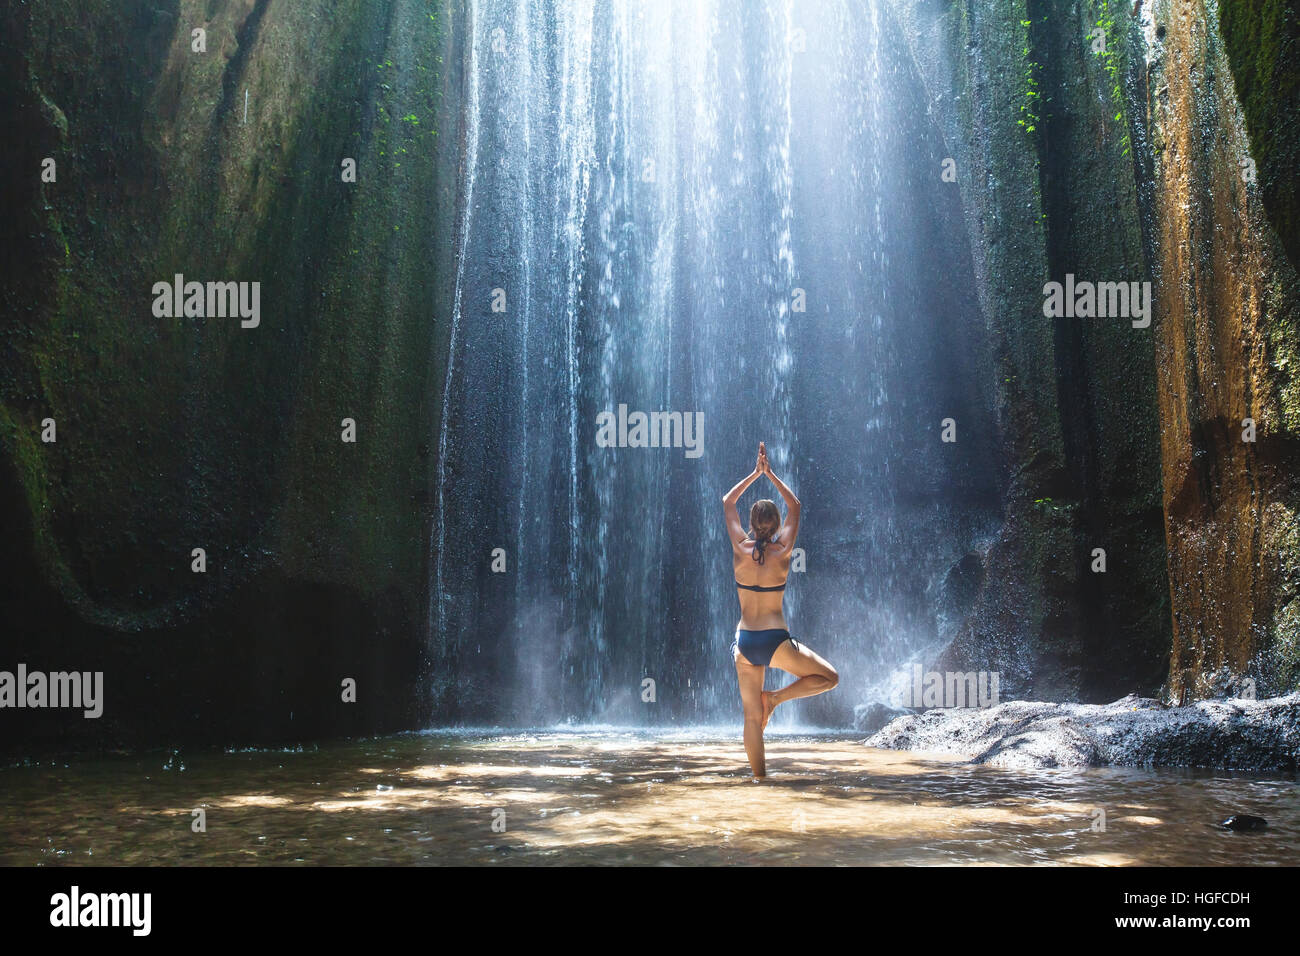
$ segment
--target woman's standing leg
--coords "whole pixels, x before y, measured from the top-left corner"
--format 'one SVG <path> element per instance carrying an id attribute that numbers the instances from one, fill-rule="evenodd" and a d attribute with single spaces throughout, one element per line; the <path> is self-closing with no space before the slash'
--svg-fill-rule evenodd
<path id="1" fill-rule="evenodd" d="M 750 664 L 736 648 L 733 652 L 744 715 L 744 726 L 743 737 L 745 749 L 754 777 L 761 778 L 766 775 L 763 736 L 764 713 L 763 708 L 763 687 L 766 668 Z"/>

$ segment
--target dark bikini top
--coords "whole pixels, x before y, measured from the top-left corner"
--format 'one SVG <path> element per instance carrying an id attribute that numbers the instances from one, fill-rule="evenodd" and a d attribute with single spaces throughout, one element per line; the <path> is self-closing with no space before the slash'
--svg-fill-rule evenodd
<path id="1" fill-rule="evenodd" d="M 786 586 L 784 583 L 778 586 L 769 587 L 745 585 L 737 581 L 736 584 L 737 588 L 758 592 L 771 592 L 784 590 Z"/>

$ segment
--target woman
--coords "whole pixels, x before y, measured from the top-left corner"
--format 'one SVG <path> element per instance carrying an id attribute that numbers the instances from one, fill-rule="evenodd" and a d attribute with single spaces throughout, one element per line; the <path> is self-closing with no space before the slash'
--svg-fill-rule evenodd
<path id="1" fill-rule="evenodd" d="M 829 691 L 838 684 L 838 673 L 828 662 L 790 637 L 782 611 L 783 597 L 800 521 L 800 501 L 770 469 L 764 444 L 760 442 L 756 468 L 723 497 L 724 512 L 733 552 L 733 566 L 742 614 L 732 647 L 744 713 L 744 744 L 755 781 L 766 776 L 763 732 L 777 704 Z M 742 527 L 736 505 L 743 492 L 762 475 L 771 479 L 787 505 L 787 518 L 783 527 L 776 504 L 768 499 L 757 500 L 751 508 L 749 533 Z M 773 693 L 762 690 L 767 666 L 780 668 L 798 679 Z"/>

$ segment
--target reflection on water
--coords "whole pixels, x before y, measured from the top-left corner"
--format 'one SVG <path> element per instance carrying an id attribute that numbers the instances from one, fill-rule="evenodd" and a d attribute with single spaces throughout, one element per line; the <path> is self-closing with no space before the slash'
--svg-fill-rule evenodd
<path id="1" fill-rule="evenodd" d="M 137 755 L 0 769 L 0 863 L 8 865 L 109 864 L 1003 864 L 1291 864 L 1300 845 L 1299 798 L 1294 778 L 1220 773 L 1107 769 L 1082 771 L 1010 771 L 862 747 L 859 738 L 840 735 L 769 735 L 767 783 L 750 782 L 738 736 L 715 732 L 657 733 L 599 730 L 525 733 L 431 732 L 324 745 L 317 749 Z M 1236 834 L 1209 826 L 1236 811 L 1264 816 L 1272 826 L 1262 834 Z M 205 808 L 207 833 L 191 832 L 192 809 Z"/>

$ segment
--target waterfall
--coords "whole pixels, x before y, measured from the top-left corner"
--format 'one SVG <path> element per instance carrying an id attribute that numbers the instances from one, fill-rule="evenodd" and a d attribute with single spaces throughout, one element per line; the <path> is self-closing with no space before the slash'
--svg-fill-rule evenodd
<path id="1" fill-rule="evenodd" d="M 469 0 L 464 16 L 465 120 L 455 285 L 440 427 L 430 609 L 434 712 L 444 718 L 526 724 L 566 720 L 637 724 L 730 720 L 739 712 L 728 644 L 739 613 L 719 499 L 752 466 L 758 441 L 766 441 L 773 466 L 803 499 L 807 573 L 792 574 L 785 605 L 792 632 L 838 665 L 845 678 L 838 700 L 810 702 L 807 719 L 844 723 L 850 705 L 881 695 L 908 660 L 943 639 L 936 589 L 998 516 L 987 446 L 993 407 L 971 373 L 984 348 L 968 255 L 955 222 L 960 198 L 939 186 L 938 136 L 924 124 L 897 127 L 900 98 L 920 96 L 881 0 L 863 5 L 782 0 Z M 683 448 L 600 447 L 596 417 L 622 405 L 633 411 L 698 414 L 703 420 L 703 455 L 690 458 Z M 938 446 L 938 421 L 959 414 L 966 444 L 960 458 Z M 742 500 L 742 517 L 755 497 L 780 497 L 764 482 Z M 957 495 L 945 481 L 978 464 Z M 927 256 L 942 264 L 942 281 L 926 273 Z"/>
<path id="2" fill-rule="evenodd" d="M 446 368 L 443 393 L 444 416 L 439 432 L 437 471 L 437 505 L 435 527 L 433 598 L 431 602 L 432 632 L 440 636 L 443 650 L 454 651 L 459 646 L 455 636 L 447 628 L 445 566 L 442 558 L 447 552 L 449 425 L 445 412 L 452 407 L 453 388 L 456 383 L 456 361 L 460 348 L 460 330 L 463 308 L 465 269 L 457 268 L 452 304 L 449 339 L 449 358 Z M 477 79 L 477 43 L 476 18 L 471 4 L 467 33 L 470 39 L 467 47 L 469 62 L 465 115 L 467 128 L 461 220 L 458 224 L 459 241 L 457 259 L 462 264 L 465 260 L 475 195 L 474 190 L 478 148 L 478 121 L 479 103 Z M 441 655 L 437 659 L 438 666 L 446 668 L 447 655 Z"/>

